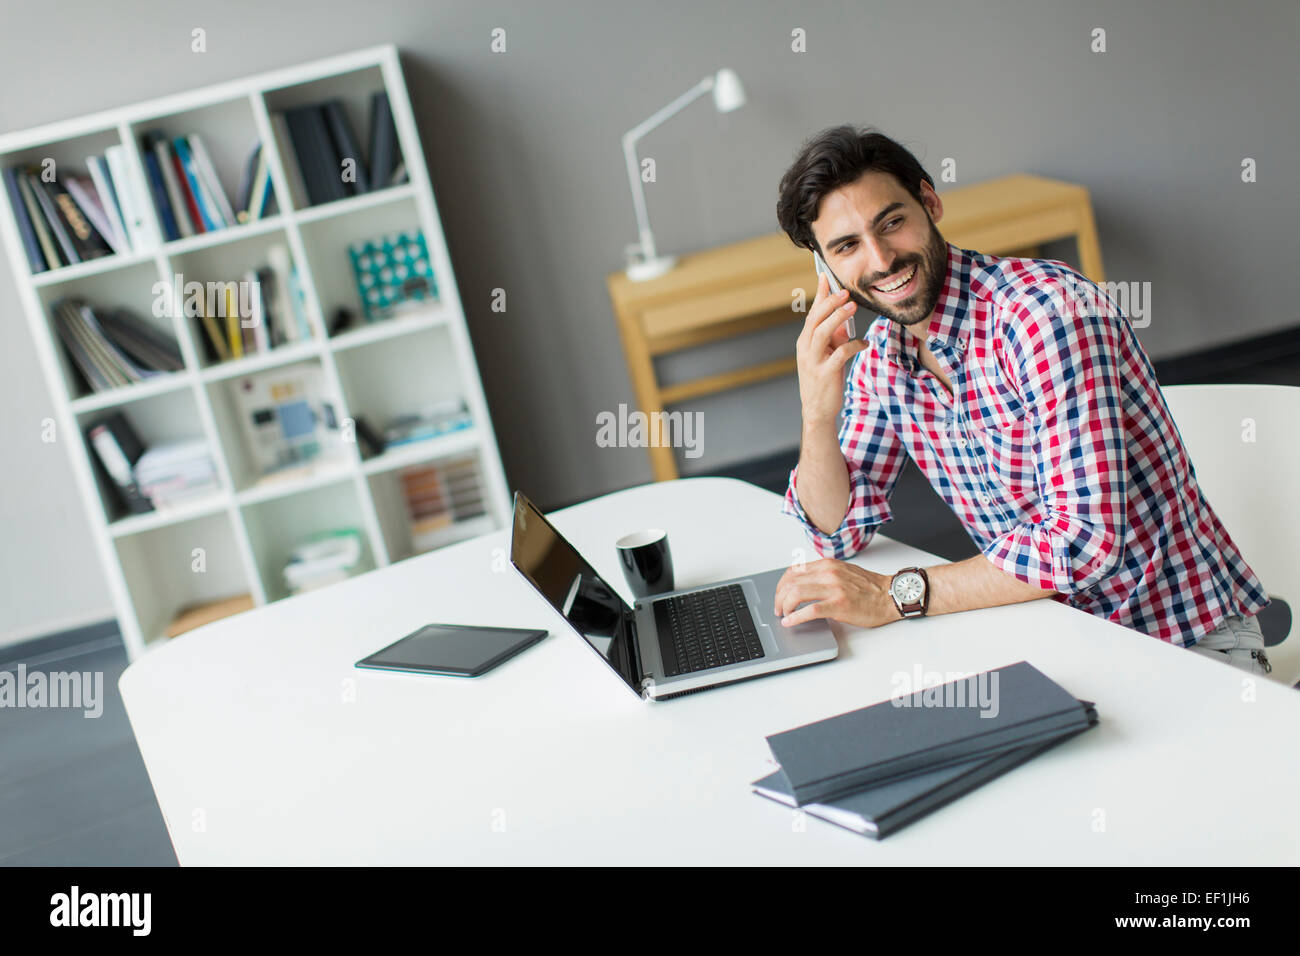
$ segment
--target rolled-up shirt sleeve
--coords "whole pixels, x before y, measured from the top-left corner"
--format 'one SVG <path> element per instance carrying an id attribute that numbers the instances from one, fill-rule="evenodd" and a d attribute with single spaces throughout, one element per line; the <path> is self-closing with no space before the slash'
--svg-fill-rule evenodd
<path id="1" fill-rule="evenodd" d="M 847 375 L 838 441 L 848 470 L 850 489 L 849 504 L 843 521 L 833 533 L 824 532 L 809 520 L 798 498 L 798 466 L 792 469 L 782 511 L 802 523 L 817 554 L 824 558 L 846 559 L 865 548 L 881 524 L 892 520 L 888 499 L 901 473 L 906 453 L 879 401 L 869 387 L 866 358 L 873 350 L 868 349 L 856 356 Z"/>
<path id="2" fill-rule="evenodd" d="M 1037 521 L 1018 524 L 983 547 L 983 555 L 1000 568 L 1023 582 L 1069 596 L 1095 586 L 1122 567 L 1127 536 L 1127 457 L 1120 361 L 1123 317 L 1106 297 L 1101 300 L 1102 308 L 1082 307 L 1066 296 L 1045 295 L 1039 302 L 1021 307 L 1020 321 L 1008 323 L 1004 344 L 1018 367 L 1022 396 L 1035 420 L 1034 465 L 1042 512 Z"/>

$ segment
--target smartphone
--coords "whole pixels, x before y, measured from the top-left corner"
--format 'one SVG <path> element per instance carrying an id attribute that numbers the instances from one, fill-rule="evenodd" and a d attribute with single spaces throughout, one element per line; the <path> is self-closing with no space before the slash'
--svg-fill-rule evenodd
<path id="1" fill-rule="evenodd" d="M 818 252 L 814 250 L 815 265 L 818 274 L 823 274 L 827 277 L 829 285 L 829 293 L 833 295 L 841 291 L 841 286 Z M 846 325 L 850 339 L 857 338 L 854 320 L 856 313 L 848 318 Z"/>

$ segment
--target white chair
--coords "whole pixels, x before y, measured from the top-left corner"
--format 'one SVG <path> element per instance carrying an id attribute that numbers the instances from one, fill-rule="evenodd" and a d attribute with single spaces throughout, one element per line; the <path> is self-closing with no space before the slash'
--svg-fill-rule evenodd
<path id="1" fill-rule="evenodd" d="M 1266 648 L 1273 669 L 1270 677 L 1293 687 L 1300 679 L 1300 635 L 1294 616 L 1300 613 L 1300 387 L 1226 384 L 1173 386 L 1161 389 L 1188 451 L 1201 491 L 1271 598 L 1282 598 L 1292 608 L 1294 623 L 1282 643 Z"/>

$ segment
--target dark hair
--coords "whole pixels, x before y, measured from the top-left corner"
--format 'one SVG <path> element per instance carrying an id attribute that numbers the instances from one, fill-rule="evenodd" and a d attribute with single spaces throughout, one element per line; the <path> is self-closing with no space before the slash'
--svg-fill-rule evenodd
<path id="1" fill-rule="evenodd" d="M 822 199 L 830 192 L 855 182 L 866 172 L 879 171 L 891 174 L 918 203 L 922 203 L 921 181 L 934 185 L 932 178 L 906 148 L 871 127 L 859 128 L 846 124 L 823 130 L 806 141 L 792 164 L 783 175 L 778 188 L 777 217 L 780 226 L 795 244 L 815 251 L 819 249 L 810 224 L 817 218 Z"/>

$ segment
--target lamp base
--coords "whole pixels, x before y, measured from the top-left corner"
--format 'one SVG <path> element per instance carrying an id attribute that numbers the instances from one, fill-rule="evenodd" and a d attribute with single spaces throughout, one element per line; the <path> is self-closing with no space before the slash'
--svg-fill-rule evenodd
<path id="1" fill-rule="evenodd" d="M 630 264 L 626 270 L 627 277 L 632 281 L 644 281 L 658 277 L 665 274 L 675 267 L 677 260 L 676 256 L 660 256 L 653 259 Z"/>

